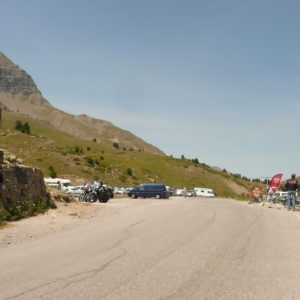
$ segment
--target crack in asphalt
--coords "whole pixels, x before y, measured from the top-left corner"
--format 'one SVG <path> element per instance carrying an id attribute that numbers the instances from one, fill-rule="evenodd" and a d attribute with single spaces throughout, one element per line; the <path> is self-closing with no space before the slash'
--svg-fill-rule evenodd
<path id="1" fill-rule="evenodd" d="M 134 277 L 136 277 L 152 269 L 157 265 L 169 257 L 176 251 L 186 246 L 186 245 L 199 237 L 199 233 L 197 233 L 197 234 L 181 242 L 177 247 L 173 248 L 164 255 L 158 260 L 154 263 L 148 266 L 148 267 L 137 273 L 136 273 Z M 132 278 L 132 277 L 129 279 L 127 279 L 120 284 L 115 288 L 109 291 L 105 294 L 101 296 L 101 300 L 112 294 L 117 290 L 121 288 L 127 284 Z M 212 215 L 206 222 L 210 224 L 210 223 L 214 222 L 214 221 L 216 217 L 216 211 L 213 211 Z M 202 227 L 203 223 L 202 225 L 201 223 L 201 229 Z"/>
<path id="2" fill-rule="evenodd" d="M 219 259 L 215 260 L 213 265 L 206 272 L 206 278 L 212 275 L 226 256 L 232 250 L 231 246 L 233 241 L 237 239 L 239 236 L 243 235 L 249 231 L 255 225 L 257 221 L 261 216 L 263 212 L 259 212 L 254 215 L 254 217 L 248 224 L 248 225 L 232 235 L 221 248 L 220 255 Z M 158 299 L 165 299 L 163 300 L 171 299 L 185 292 L 193 282 L 198 281 L 199 276 L 201 276 L 202 271 L 196 271 L 192 277 L 179 287 L 173 293 Z M 238 254 L 250 241 L 249 235 L 241 247 L 240 246 L 237 252 Z M 234 269 L 239 262 L 246 254 L 244 253 L 239 255 L 234 259 L 236 260 Z M 225 285 L 221 282 L 221 286 Z M 213 249 L 213 245 L 212 247 L 209 249 Z M 224 273 L 225 271 L 221 272 Z"/>
<path id="3" fill-rule="evenodd" d="M 58 284 L 64 281 L 67 281 L 63 286 L 55 289 L 49 292 L 41 294 L 37 297 L 42 298 L 48 296 L 64 289 L 75 283 L 92 278 L 105 269 L 111 264 L 125 256 L 127 252 L 126 249 L 122 248 L 121 245 L 124 241 L 128 240 L 131 236 L 130 229 L 131 229 L 145 221 L 141 220 L 126 227 L 122 231 L 126 236 L 119 240 L 111 246 L 108 250 L 115 248 L 119 248 L 122 252 L 121 254 L 111 259 L 105 263 L 100 267 L 95 269 L 79 273 L 63 278 L 56 279 L 51 281 L 29 289 L 23 292 L 7 298 L 4 300 L 9 300 L 18 298 L 25 295 L 43 288 L 48 287 L 54 284 Z"/>

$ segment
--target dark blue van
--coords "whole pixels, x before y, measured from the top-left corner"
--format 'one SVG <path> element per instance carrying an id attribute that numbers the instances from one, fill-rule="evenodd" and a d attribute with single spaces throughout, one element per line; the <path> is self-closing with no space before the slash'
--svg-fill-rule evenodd
<path id="1" fill-rule="evenodd" d="M 128 196 L 132 198 L 139 198 L 137 197 L 148 198 L 155 197 L 156 199 L 165 198 L 169 198 L 169 194 L 165 185 L 163 184 L 143 184 L 138 187 L 133 189 L 132 189 L 128 192 Z"/>

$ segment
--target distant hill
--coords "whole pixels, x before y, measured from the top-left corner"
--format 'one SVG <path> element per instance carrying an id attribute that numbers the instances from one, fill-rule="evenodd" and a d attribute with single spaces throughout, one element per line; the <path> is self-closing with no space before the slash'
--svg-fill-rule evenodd
<path id="1" fill-rule="evenodd" d="M 78 138 L 91 141 L 94 140 L 99 143 L 110 146 L 114 143 L 120 147 L 137 150 L 139 149 L 145 151 L 162 155 L 163 153 L 160 149 L 146 142 L 128 131 L 122 129 L 115 126 L 110 122 L 93 118 L 86 115 L 74 115 L 68 114 L 52 106 L 43 96 L 30 76 L 23 70 L 6 57 L 3 53 L 0 52 L 0 104 L 3 109 L 10 112 L 17 112 L 35 119 L 45 121 L 58 129 Z"/>

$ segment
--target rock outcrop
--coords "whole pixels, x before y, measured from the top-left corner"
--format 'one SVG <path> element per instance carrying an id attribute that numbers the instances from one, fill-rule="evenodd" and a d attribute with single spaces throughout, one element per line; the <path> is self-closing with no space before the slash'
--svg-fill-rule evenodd
<path id="1" fill-rule="evenodd" d="M 2 53 L 0 51 L 0 93 L 3 93 L 15 95 L 32 96 L 35 100 L 37 104 L 42 104 L 49 105 L 48 101 L 44 98 L 41 93 L 38 89 L 30 75 L 13 63 Z"/>

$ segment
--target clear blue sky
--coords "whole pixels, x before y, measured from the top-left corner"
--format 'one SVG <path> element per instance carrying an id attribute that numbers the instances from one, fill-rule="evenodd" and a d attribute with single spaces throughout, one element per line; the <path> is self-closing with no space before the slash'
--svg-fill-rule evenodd
<path id="1" fill-rule="evenodd" d="M 180 157 L 182 153 L 188 158 L 197 158 L 202 162 L 251 177 L 268 176 L 281 172 L 288 176 L 292 172 L 300 173 L 300 142 L 298 133 L 300 126 L 300 41 L 299 37 L 300 21 L 300 1 L 234 0 L 192 1 L 188 0 L 115 0 L 99 1 L 85 0 L 0 0 L 1 17 L 0 22 L 1 51 L 31 75 L 46 98 L 56 107 L 72 114 L 84 114 L 110 121 L 116 125 L 133 133 L 163 150 L 166 154 Z"/>

